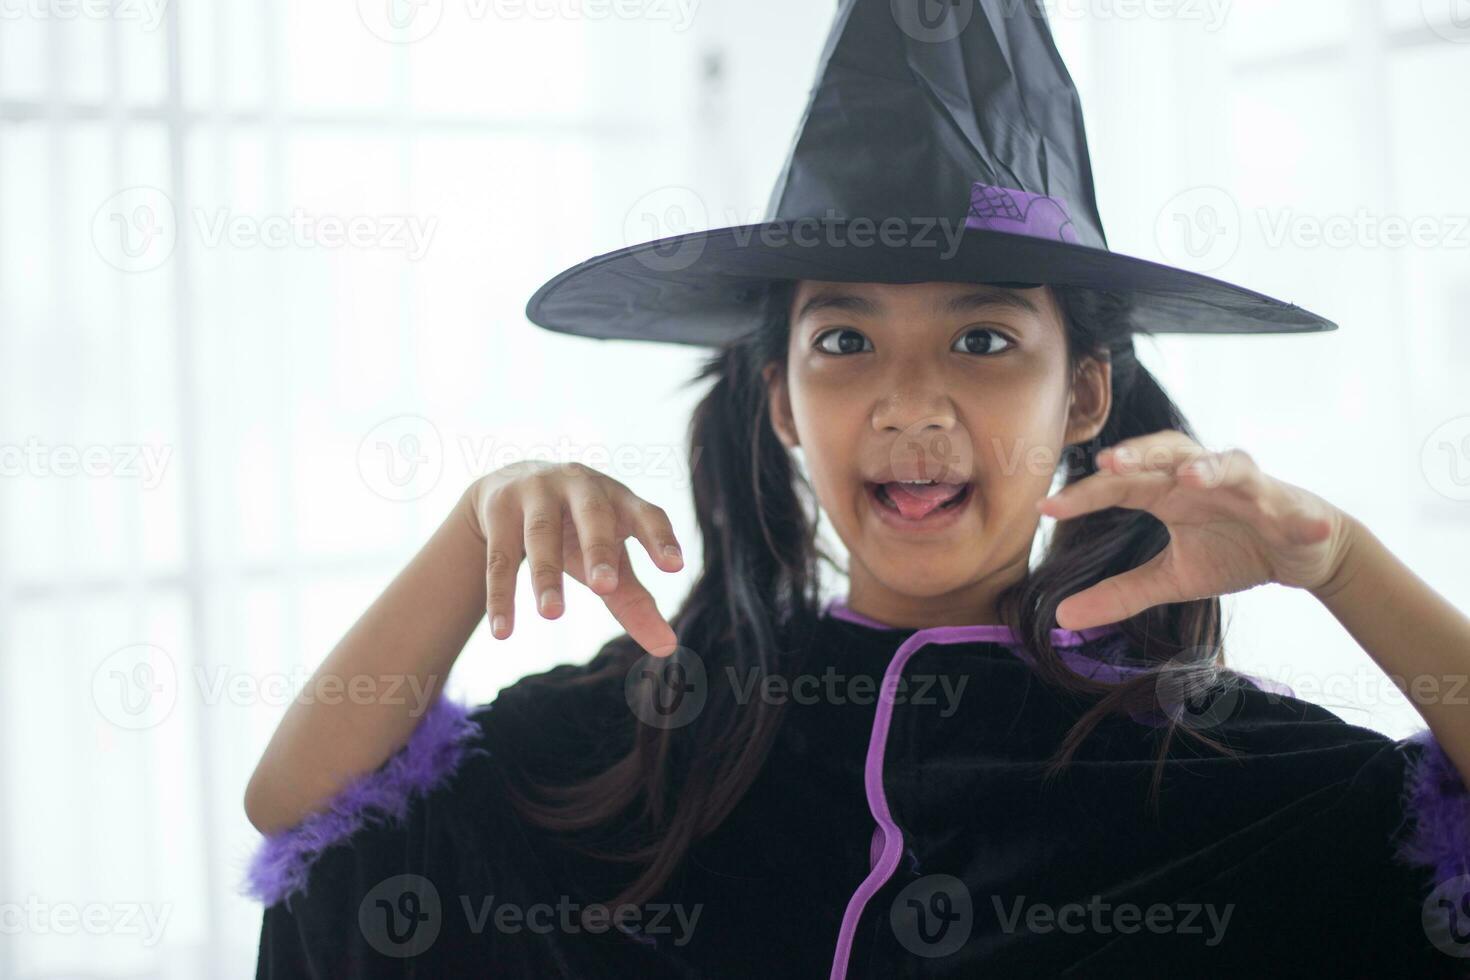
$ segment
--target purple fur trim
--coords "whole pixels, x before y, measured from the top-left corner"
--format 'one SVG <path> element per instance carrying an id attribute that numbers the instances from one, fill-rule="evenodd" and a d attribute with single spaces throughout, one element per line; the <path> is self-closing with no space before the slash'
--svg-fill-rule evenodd
<path id="1" fill-rule="evenodd" d="M 457 769 L 466 749 L 465 743 L 479 732 L 478 724 L 468 717 L 469 708 L 438 693 L 405 744 L 377 770 L 357 776 L 337 792 L 325 809 L 312 813 L 295 826 L 266 836 L 250 861 L 243 891 L 270 907 L 294 892 L 305 890 L 311 866 L 323 851 L 348 839 L 371 820 L 404 820 L 414 795 L 425 793 L 443 783 Z"/>
<path id="2" fill-rule="evenodd" d="M 1405 744 L 1418 743 L 1424 747 L 1418 759 L 1411 758 L 1406 772 L 1403 808 L 1413 817 L 1414 826 L 1397 850 L 1397 856 L 1403 861 L 1432 868 L 1436 884 L 1470 871 L 1470 796 L 1460 774 L 1438 743 L 1430 729 L 1426 728 L 1403 740 Z"/>

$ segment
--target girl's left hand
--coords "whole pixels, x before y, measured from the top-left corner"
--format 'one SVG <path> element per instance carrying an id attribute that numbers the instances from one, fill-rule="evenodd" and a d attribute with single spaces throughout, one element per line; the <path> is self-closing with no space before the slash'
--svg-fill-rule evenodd
<path id="1" fill-rule="evenodd" d="M 1098 454 L 1098 471 L 1038 502 L 1038 511 L 1061 521 L 1112 506 L 1146 510 L 1166 525 L 1171 541 L 1149 561 L 1067 597 L 1057 608 L 1057 622 L 1061 628 L 1078 629 L 1120 621 L 1156 605 L 1237 592 L 1270 582 L 1314 590 L 1330 581 L 1341 565 L 1351 524 L 1343 512 L 1314 494 L 1265 474 L 1248 454 L 1238 448 L 1214 454 L 1178 430 L 1163 430 L 1121 442 Z"/>

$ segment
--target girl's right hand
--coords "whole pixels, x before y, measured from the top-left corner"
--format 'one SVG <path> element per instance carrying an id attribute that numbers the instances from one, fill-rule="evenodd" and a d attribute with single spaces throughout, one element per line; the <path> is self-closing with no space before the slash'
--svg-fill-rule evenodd
<path id="1" fill-rule="evenodd" d="M 532 583 L 542 617 L 555 620 L 563 610 L 563 570 L 600 596 L 634 641 L 654 656 L 666 656 L 675 650 L 677 636 L 633 571 L 624 539 L 634 534 L 660 568 L 672 572 L 683 568 L 681 551 L 665 510 L 639 497 L 621 483 L 583 464 L 526 460 L 498 469 L 476 480 L 466 493 L 476 531 L 487 544 L 486 577 L 487 612 L 495 639 L 506 639 L 513 629 L 516 580 L 522 559 L 528 557 Z"/>

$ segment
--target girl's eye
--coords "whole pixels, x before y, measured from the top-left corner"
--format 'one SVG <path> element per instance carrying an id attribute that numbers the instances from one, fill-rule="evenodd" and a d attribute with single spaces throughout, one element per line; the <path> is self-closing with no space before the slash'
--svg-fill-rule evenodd
<path id="1" fill-rule="evenodd" d="M 992 340 L 1004 341 L 1008 346 L 1015 346 L 1010 340 L 1002 334 L 987 328 L 974 328 L 966 332 L 956 343 L 960 352 L 985 355 L 997 353 L 1009 347 L 1003 347 L 998 350 L 992 349 L 991 344 Z M 972 343 L 972 338 L 978 337 L 982 338 Z"/>
<path id="2" fill-rule="evenodd" d="M 872 349 L 866 337 L 857 331 L 849 328 L 833 328 L 819 334 L 814 343 L 816 348 L 826 353 L 835 354 L 857 353 Z M 956 349 L 962 353 L 985 355 L 998 353 L 1015 345 L 1004 335 L 989 328 L 975 328 L 966 332 L 956 343 Z M 1006 346 L 995 348 L 993 341 L 1002 341 Z M 833 338 L 838 338 L 835 348 L 827 343 Z"/>
<path id="3" fill-rule="evenodd" d="M 856 353 L 864 350 L 863 344 L 867 343 L 867 338 L 857 331 L 847 328 L 833 328 L 822 333 L 816 338 L 815 347 L 824 352 L 834 354 Z M 836 337 L 840 338 L 835 350 L 823 344 L 830 337 Z"/>

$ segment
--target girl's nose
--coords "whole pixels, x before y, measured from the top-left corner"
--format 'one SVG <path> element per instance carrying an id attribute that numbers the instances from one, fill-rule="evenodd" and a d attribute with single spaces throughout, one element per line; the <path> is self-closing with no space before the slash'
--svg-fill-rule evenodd
<path id="1" fill-rule="evenodd" d="M 957 417 L 952 399 L 933 386 L 907 388 L 893 392 L 875 405 L 872 418 L 875 431 L 917 435 L 922 432 L 951 431 L 957 424 Z"/>

